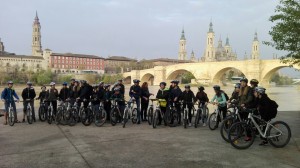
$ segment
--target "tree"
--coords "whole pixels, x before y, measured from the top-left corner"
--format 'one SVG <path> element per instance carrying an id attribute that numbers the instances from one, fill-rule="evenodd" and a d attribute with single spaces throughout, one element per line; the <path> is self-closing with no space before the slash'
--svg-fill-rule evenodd
<path id="1" fill-rule="evenodd" d="M 300 0 L 280 0 L 280 5 L 277 6 L 275 10 L 275 15 L 271 16 L 269 20 L 275 24 L 269 32 L 272 38 L 271 42 L 262 42 L 267 45 L 274 47 L 278 50 L 287 51 L 286 55 L 281 57 L 282 61 L 291 65 L 300 65 Z"/>

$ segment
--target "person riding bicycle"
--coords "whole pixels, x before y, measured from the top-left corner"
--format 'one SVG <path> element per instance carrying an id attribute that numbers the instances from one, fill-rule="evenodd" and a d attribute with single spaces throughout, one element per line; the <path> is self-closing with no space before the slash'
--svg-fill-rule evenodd
<path id="1" fill-rule="evenodd" d="M 166 89 L 166 84 L 167 86 L 166 82 L 161 82 L 159 86 L 160 86 L 160 88 L 157 93 L 156 96 L 157 100 L 158 98 L 160 102 L 159 103 L 161 112 L 164 114 L 166 114 L 167 105 L 167 101 L 169 98 L 169 91 L 170 90 Z M 161 115 L 158 115 L 159 122 L 158 125 L 161 125 L 162 120 Z M 166 126 L 166 123 L 165 124 Z"/>
<path id="2" fill-rule="evenodd" d="M 113 99 L 117 99 L 116 101 L 118 104 L 119 109 L 121 114 L 121 116 L 118 116 L 118 122 L 120 123 L 122 121 L 122 117 L 124 112 L 125 106 L 124 96 L 125 95 L 121 94 L 120 89 L 121 88 L 117 87 L 114 89 L 114 93 L 113 93 L 110 98 Z"/>
<path id="3" fill-rule="evenodd" d="M 215 95 L 211 100 L 210 102 L 217 105 L 219 110 L 221 113 L 224 119 L 226 118 L 227 108 L 225 93 L 221 91 L 221 89 L 219 85 L 215 85 L 214 87 L 213 85 L 214 92 L 215 90 Z M 218 116 L 218 121 L 216 126 L 218 127 L 218 123 L 220 122 L 220 116 Z M 215 101 L 216 99 L 216 103 Z"/>
<path id="4" fill-rule="evenodd" d="M 49 105 L 50 107 L 50 103 L 52 103 L 53 109 L 53 114 L 56 115 L 57 109 L 57 100 L 59 96 L 58 91 L 55 87 L 56 83 L 55 85 L 55 82 L 51 82 L 50 85 L 50 89 L 48 89 L 46 95 L 46 99 L 45 99 L 48 103 L 46 104 L 46 108 L 47 110 Z"/>
<path id="5" fill-rule="evenodd" d="M 209 101 L 207 94 L 203 91 L 206 89 L 202 86 L 199 86 L 198 89 L 198 93 L 197 91 L 196 97 L 197 101 L 199 101 L 198 109 L 199 108 L 201 107 L 202 109 L 202 113 L 205 114 L 206 114 L 207 104 Z M 204 118 L 202 118 L 203 125 L 205 128 L 206 124 L 206 121 L 208 116 L 204 116 Z M 198 121 L 197 121 L 198 123 L 200 122 Z"/>
<path id="6" fill-rule="evenodd" d="M 231 96 L 228 101 L 228 103 L 231 103 L 232 100 L 234 100 L 238 101 L 239 97 L 239 95 L 241 84 L 240 83 L 236 83 L 235 86 L 235 88 Z"/>
<path id="7" fill-rule="evenodd" d="M 129 95 L 132 100 L 133 97 L 136 102 L 137 110 L 137 124 L 140 124 L 141 120 L 141 114 L 140 105 L 141 89 L 140 84 L 139 86 L 140 80 L 136 79 L 133 80 L 134 85 L 131 86 L 129 91 Z"/>
<path id="8" fill-rule="evenodd" d="M 40 100 L 40 103 L 44 101 L 42 100 L 45 100 L 46 94 L 46 86 L 42 86 L 41 88 L 42 90 L 39 94 L 39 95 L 36 99 L 36 100 Z"/>
<path id="9" fill-rule="evenodd" d="M 249 86 L 248 85 L 248 80 L 247 78 L 243 78 L 240 80 L 240 84 L 239 99 L 239 104 L 241 107 L 250 108 L 255 108 L 254 101 L 253 93 L 254 93 L 251 87 Z"/>
<path id="10" fill-rule="evenodd" d="M 178 115 L 178 119 L 179 121 L 178 123 L 180 126 L 181 122 L 181 111 L 180 113 L 181 109 L 180 104 L 178 103 L 180 99 L 180 97 L 182 93 L 182 92 L 178 85 L 179 83 L 179 81 L 177 80 L 173 80 L 172 82 L 171 80 L 171 85 L 170 89 L 171 89 L 169 92 L 169 98 L 170 104 L 175 103 L 175 107 L 177 111 Z M 172 119 L 171 124 L 173 124 L 173 120 Z"/>
<path id="11" fill-rule="evenodd" d="M 93 92 L 93 87 L 86 82 L 88 81 L 82 80 L 81 83 L 81 89 L 79 97 L 81 101 L 83 101 L 84 108 L 87 108 L 89 103 L 89 101 Z"/>
<path id="12" fill-rule="evenodd" d="M 193 92 L 191 91 L 190 86 L 191 85 L 185 85 L 185 89 L 182 93 L 181 96 L 181 100 L 183 100 L 183 107 L 184 109 L 187 105 L 188 106 L 188 110 L 189 126 L 190 128 L 192 125 L 192 114 L 191 112 L 195 102 L 196 102 L 196 98 Z"/>
<path id="13" fill-rule="evenodd" d="M 35 116 L 34 103 L 34 99 L 36 96 L 36 94 L 31 82 L 27 82 L 27 86 L 22 92 L 22 96 L 21 94 L 23 101 L 23 118 L 22 122 L 25 122 L 25 119 L 27 107 L 27 106 L 29 102 L 32 109 L 32 116 L 34 123 L 36 120 Z M 26 101 L 28 99 L 31 101 Z"/>
<path id="14" fill-rule="evenodd" d="M 99 85 L 93 85 L 93 91 L 91 96 L 91 100 L 92 106 L 93 111 L 99 113 L 100 100 L 104 99 L 103 98 L 103 94 L 99 92 L 101 91 L 100 90 Z"/>
<path id="15" fill-rule="evenodd" d="M 265 88 L 261 87 L 256 87 L 254 90 L 254 95 L 257 99 L 257 107 L 260 114 L 262 120 L 269 122 L 275 116 L 272 114 L 276 113 L 277 115 L 277 108 L 278 106 L 275 102 L 275 105 L 265 92 L 266 90 Z M 260 145 L 264 145 L 268 143 L 268 142 L 266 138 L 262 138 L 263 140 Z M 265 131 L 265 127 L 266 128 L 264 125 L 263 131 Z"/>
<path id="16" fill-rule="evenodd" d="M 69 83 L 65 82 L 64 81 L 62 89 L 60 90 L 59 97 L 61 101 L 65 102 L 66 100 L 70 98 L 70 90 L 67 86 L 68 84 Z"/>
<path id="17" fill-rule="evenodd" d="M 104 93 L 103 97 L 104 103 L 104 108 L 107 114 L 107 120 L 110 120 L 111 102 L 110 100 L 112 92 L 110 90 L 110 86 L 109 84 L 105 84 L 104 87 Z"/>
<path id="18" fill-rule="evenodd" d="M 125 95 L 125 87 L 123 83 L 123 80 L 121 79 L 118 80 L 118 85 L 120 88 L 120 90 L 121 94 Z"/>
<path id="19" fill-rule="evenodd" d="M 256 79 L 251 79 L 250 82 L 251 88 L 254 89 L 257 87 L 258 87 L 259 81 Z"/>
<path id="20" fill-rule="evenodd" d="M 9 87 L 7 87 L 3 90 L 1 95 L 1 99 L 4 103 L 5 107 L 4 118 L 5 116 L 5 121 L 4 125 L 7 125 L 8 114 L 9 110 L 8 111 L 10 104 L 13 108 L 15 117 L 15 122 L 18 123 L 19 121 L 17 119 L 17 112 L 15 103 L 14 98 L 18 99 L 17 100 L 17 102 L 19 102 L 19 98 L 17 94 L 13 88 L 13 82 L 11 81 L 9 81 L 7 82 L 8 86 Z"/>
<path id="21" fill-rule="evenodd" d="M 80 86 L 80 81 L 78 80 L 76 80 L 74 84 L 74 85 L 70 91 L 70 96 L 71 104 L 73 105 L 75 102 L 76 101 L 79 99 L 81 89 Z M 80 104 L 79 100 L 78 103 L 78 109 L 79 111 Z"/>

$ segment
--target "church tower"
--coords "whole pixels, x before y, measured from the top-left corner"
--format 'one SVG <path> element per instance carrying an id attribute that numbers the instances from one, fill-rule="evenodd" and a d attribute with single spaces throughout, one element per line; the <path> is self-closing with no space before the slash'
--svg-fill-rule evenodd
<path id="1" fill-rule="evenodd" d="M 232 49 L 229 42 L 229 37 L 227 35 L 225 46 L 225 50 L 228 57 L 232 51 Z"/>
<path id="2" fill-rule="evenodd" d="M 32 42 L 32 55 L 35 56 L 42 56 L 43 50 L 42 52 L 41 37 L 41 27 L 38 16 L 37 11 L 36 14 L 33 24 Z"/>
<path id="3" fill-rule="evenodd" d="M 195 55 L 193 50 L 192 49 L 190 60 L 192 62 L 197 62 Z"/>
<path id="4" fill-rule="evenodd" d="M 184 32 L 184 30 L 183 28 L 179 44 L 179 52 L 178 59 L 181 60 L 186 60 L 187 55 L 186 48 L 186 40 Z"/>
<path id="5" fill-rule="evenodd" d="M 3 42 L 1 41 L 1 37 L 0 40 L 0 52 L 4 52 L 5 50 Z"/>
<path id="6" fill-rule="evenodd" d="M 252 43 L 252 53 L 251 55 L 252 59 L 256 60 L 259 59 L 260 59 L 260 54 L 259 43 L 257 35 L 257 32 L 255 32 L 254 39 Z"/>
<path id="7" fill-rule="evenodd" d="M 207 39 L 205 52 L 204 57 L 205 57 L 205 61 L 216 61 L 215 56 L 214 40 L 215 35 L 213 29 L 213 25 L 211 21 L 209 25 L 209 30 L 207 34 Z"/>

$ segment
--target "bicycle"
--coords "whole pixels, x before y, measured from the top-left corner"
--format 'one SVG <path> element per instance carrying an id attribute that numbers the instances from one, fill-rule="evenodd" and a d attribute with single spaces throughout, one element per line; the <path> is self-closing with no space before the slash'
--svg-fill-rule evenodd
<path id="1" fill-rule="evenodd" d="M 216 105 L 216 108 L 213 113 L 209 116 L 208 125 L 211 130 L 216 130 L 214 129 L 218 128 L 219 123 L 221 122 L 226 118 L 223 118 L 223 115 L 222 115 L 220 110 L 219 109 L 217 104 L 213 103 L 211 104 Z M 230 112 L 230 114 L 226 114 L 227 116 L 232 114 Z M 228 111 L 226 112 L 228 113 Z"/>
<path id="2" fill-rule="evenodd" d="M 153 121 L 153 112 L 154 106 L 153 105 L 153 101 L 156 101 L 158 99 L 150 99 L 151 103 L 149 106 L 147 113 L 147 118 L 149 126 L 150 125 L 152 125 Z"/>
<path id="3" fill-rule="evenodd" d="M 187 127 L 189 121 L 189 117 L 188 112 L 189 114 L 189 109 L 188 104 L 194 104 L 191 102 L 182 102 L 182 105 L 185 104 L 185 107 L 183 109 L 183 122 L 184 128 L 188 128 Z"/>
<path id="4" fill-rule="evenodd" d="M 110 113 L 110 121 L 113 127 L 114 126 L 118 123 L 117 122 L 118 118 L 122 118 L 120 117 L 124 115 L 122 115 L 118 105 L 118 101 L 122 101 L 122 99 L 112 99 L 110 100 L 114 103 L 112 103 L 112 107 Z"/>
<path id="5" fill-rule="evenodd" d="M 27 102 L 27 105 L 25 113 L 26 115 L 28 124 L 32 124 L 33 123 L 32 108 L 30 103 L 34 100 L 28 99 L 27 99 L 22 102 Z"/>
<path id="6" fill-rule="evenodd" d="M 165 127 L 167 124 L 166 117 L 165 119 L 165 114 L 161 111 L 160 104 L 162 102 L 166 102 L 166 100 L 158 99 L 154 100 L 157 101 L 157 105 L 153 115 L 153 120 L 152 124 L 153 128 L 156 128 L 158 124 L 159 120 L 158 121 L 159 115 L 164 122 Z"/>
<path id="7" fill-rule="evenodd" d="M 61 101 L 59 105 L 58 104 L 57 113 L 55 117 L 55 122 L 58 126 L 58 124 L 65 125 L 67 124 L 67 120 L 66 122 L 68 115 L 66 114 L 68 105 L 67 102 L 65 102 Z"/>
<path id="8" fill-rule="evenodd" d="M 170 103 L 168 108 L 167 109 L 166 114 L 167 112 L 167 121 L 169 126 L 171 127 L 175 127 L 180 122 L 179 119 L 179 115 L 175 105 L 175 102 L 171 102 L 173 103 Z"/>
<path id="9" fill-rule="evenodd" d="M 232 146 L 236 148 L 237 149 L 246 149 L 250 147 L 253 143 L 255 138 L 255 130 L 253 129 L 257 129 L 259 133 L 262 138 L 266 138 L 271 145 L 277 148 L 281 148 L 285 146 L 289 143 L 291 136 L 291 131 L 289 125 L 282 121 L 276 121 L 272 123 L 263 120 L 257 115 L 253 114 L 255 110 L 248 110 L 248 117 L 247 121 L 243 122 L 238 122 L 232 125 L 228 133 L 228 138 Z M 247 140 L 245 138 L 250 136 L 251 138 Z M 242 144 L 245 143 L 244 145 Z"/>
<path id="10" fill-rule="evenodd" d="M 40 102 L 40 105 L 38 113 L 39 119 L 40 121 L 44 122 L 46 119 L 46 105 L 44 100 Z"/>
<path id="11" fill-rule="evenodd" d="M 94 113 L 93 113 L 91 101 L 89 101 L 85 99 L 84 98 L 83 102 L 90 102 L 89 103 L 87 107 L 84 107 L 84 103 L 82 105 L 80 109 L 80 118 L 83 125 L 87 126 L 91 125 L 91 124 L 93 121 L 94 117 Z"/>
<path id="12" fill-rule="evenodd" d="M 47 101 L 50 103 L 48 107 L 46 116 L 48 124 L 52 124 L 53 118 L 54 120 L 53 108 L 52 101 Z"/>
<path id="13" fill-rule="evenodd" d="M 17 113 L 16 115 L 16 110 L 15 112 L 12 106 L 12 104 L 13 103 L 9 102 L 8 113 L 8 123 L 11 127 L 12 126 L 15 124 L 15 120 Z M 16 100 L 14 100 L 14 102 L 19 102 Z"/>
<path id="14" fill-rule="evenodd" d="M 136 99 L 132 98 L 127 102 L 125 109 L 124 108 L 123 121 L 123 128 L 125 128 L 125 126 L 128 121 L 128 119 L 131 119 L 133 124 L 137 123 L 137 109 L 135 106 L 134 108 L 135 100 Z"/>
<path id="15" fill-rule="evenodd" d="M 203 126 L 205 126 L 207 121 L 207 117 L 209 114 L 209 110 L 205 104 L 207 102 L 199 102 L 199 104 L 196 114 L 195 121 L 195 125 L 194 123 L 195 128 L 197 128 L 200 120 L 202 120 Z M 204 111 L 205 108 L 205 113 Z"/>
<path id="16" fill-rule="evenodd" d="M 242 121 L 242 117 L 241 119 L 239 108 L 241 108 L 237 106 L 237 103 L 234 99 L 228 107 L 232 109 L 233 109 L 232 114 L 226 117 L 222 123 L 221 122 L 220 133 L 222 138 L 227 142 L 229 142 L 228 135 L 229 130 L 230 128 L 234 123 Z"/>
<path id="17" fill-rule="evenodd" d="M 69 126 L 73 126 L 76 125 L 77 121 L 78 123 L 80 119 L 79 118 L 79 112 L 78 110 L 79 108 L 77 100 L 76 100 L 73 105 L 70 103 L 69 103 L 67 108 L 68 110 L 67 109 L 67 114 L 71 115 L 69 116 L 69 120 L 68 124 Z"/>
<path id="18" fill-rule="evenodd" d="M 107 116 L 106 109 L 105 111 L 103 101 L 100 101 L 99 109 L 98 113 L 97 111 L 94 111 L 95 117 L 95 125 L 99 127 L 103 125 L 104 125 L 105 121 L 106 123 Z"/>

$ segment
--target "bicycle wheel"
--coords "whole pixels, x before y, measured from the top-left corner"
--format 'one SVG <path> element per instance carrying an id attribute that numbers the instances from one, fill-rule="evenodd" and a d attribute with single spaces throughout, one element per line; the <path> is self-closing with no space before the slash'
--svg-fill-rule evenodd
<path id="1" fill-rule="evenodd" d="M 27 119 L 28 124 L 32 124 L 33 123 L 33 119 L 31 109 L 27 109 L 26 111 Z"/>
<path id="2" fill-rule="evenodd" d="M 184 128 L 187 128 L 188 120 L 187 115 L 188 111 L 186 110 L 184 110 L 184 121 L 183 119 L 184 124 Z"/>
<path id="3" fill-rule="evenodd" d="M 138 121 L 137 116 L 137 110 L 135 107 L 132 111 L 132 114 L 131 119 L 133 124 L 137 123 L 137 119 Z"/>
<path id="4" fill-rule="evenodd" d="M 92 113 L 93 113 L 91 109 L 90 108 L 86 108 L 83 112 L 82 110 L 81 117 L 81 121 L 83 125 L 87 126 L 91 125 L 92 121 L 93 121 L 93 117 Z"/>
<path id="5" fill-rule="evenodd" d="M 96 112 L 95 115 L 95 125 L 99 127 L 103 125 L 104 125 L 104 124 L 106 121 L 107 115 L 105 109 L 101 107 L 99 112 Z"/>
<path id="6" fill-rule="evenodd" d="M 12 109 L 9 109 L 8 116 L 9 114 L 8 119 L 8 124 L 11 126 L 13 126 L 15 122 L 15 120 L 14 113 Z"/>
<path id="7" fill-rule="evenodd" d="M 62 110 L 60 107 L 57 111 L 57 113 L 55 117 L 55 124 L 57 125 L 61 123 L 63 113 L 62 115 Z"/>
<path id="8" fill-rule="evenodd" d="M 229 130 L 228 135 L 228 140 L 230 141 L 231 145 L 237 149 L 246 149 L 250 147 L 253 143 L 255 138 L 255 134 L 252 128 L 244 122 L 239 122 L 234 124 L 233 124 Z"/>
<path id="9" fill-rule="evenodd" d="M 153 119 L 152 124 L 153 128 L 156 128 L 158 123 L 158 119 L 159 111 L 157 110 L 156 109 L 153 115 Z"/>
<path id="10" fill-rule="evenodd" d="M 147 116 L 148 124 L 151 125 L 153 121 L 152 122 L 153 118 L 153 107 L 149 107 L 147 114 Z"/>
<path id="11" fill-rule="evenodd" d="M 209 116 L 208 125 L 211 130 L 215 130 L 217 128 L 219 123 L 217 117 L 217 116 L 215 112 L 213 113 Z"/>
<path id="12" fill-rule="evenodd" d="M 52 110 L 50 109 L 48 109 L 47 114 L 47 120 L 48 124 L 52 124 L 53 117 L 52 112 Z"/>
<path id="13" fill-rule="evenodd" d="M 178 125 L 179 119 L 178 114 L 176 110 L 172 110 L 172 112 L 170 114 L 170 119 L 171 121 L 169 125 L 172 127 L 174 127 Z"/>
<path id="14" fill-rule="evenodd" d="M 281 148 L 285 146 L 289 143 L 291 136 L 291 131 L 289 125 L 282 121 L 275 121 L 269 128 L 267 131 L 266 135 L 268 139 L 268 142 L 273 146 L 277 148 Z"/>
<path id="15" fill-rule="evenodd" d="M 115 126 L 117 122 L 118 116 L 118 109 L 116 108 L 112 108 L 110 114 L 110 121 L 113 127 L 114 126 Z"/>
<path id="16" fill-rule="evenodd" d="M 195 121 L 194 126 L 196 129 L 198 126 L 199 122 L 202 111 L 201 109 L 198 109 L 196 113 Z"/>
<path id="17" fill-rule="evenodd" d="M 227 142 L 229 142 L 228 135 L 229 130 L 230 128 L 234 123 L 234 118 L 232 117 L 228 117 L 230 118 L 226 118 L 222 123 L 220 129 L 220 133 L 222 138 Z"/>
<path id="18" fill-rule="evenodd" d="M 43 122 L 46 120 L 46 114 L 45 110 L 46 112 L 45 107 L 41 106 L 40 105 L 38 113 L 39 117 L 39 120 Z"/>
<path id="19" fill-rule="evenodd" d="M 77 113 L 75 109 L 69 109 L 68 111 L 70 115 L 69 123 L 68 121 L 69 126 L 73 126 L 76 125 L 77 121 Z"/>
<path id="20" fill-rule="evenodd" d="M 129 110 L 127 106 L 124 111 L 123 117 L 123 121 L 122 124 L 123 124 L 123 128 L 125 128 L 127 121 L 128 123 L 129 114 Z"/>

